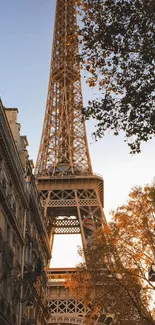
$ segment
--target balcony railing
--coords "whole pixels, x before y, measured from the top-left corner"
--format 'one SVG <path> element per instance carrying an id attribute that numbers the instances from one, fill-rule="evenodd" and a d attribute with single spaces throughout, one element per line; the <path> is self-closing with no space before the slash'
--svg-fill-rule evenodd
<path id="1" fill-rule="evenodd" d="M 38 242 L 36 238 L 32 238 L 32 248 L 33 250 L 37 250 L 38 252 Z"/>
<path id="2" fill-rule="evenodd" d="M 4 192 L 5 193 L 6 193 L 7 185 L 7 183 L 3 173 L 1 169 L 0 172 L 0 184 L 2 188 L 2 189 Z"/>
<path id="3" fill-rule="evenodd" d="M 13 264 L 14 254 L 12 249 L 7 241 L 5 241 L 4 244 L 3 254 L 3 258 L 10 267 L 11 268 L 13 268 Z"/>
<path id="4" fill-rule="evenodd" d="M 4 241 L 3 232 L 1 228 L 0 229 L 0 251 L 2 252 L 3 251 Z"/>
<path id="5" fill-rule="evenodd" d="M 15 260 L 15 262 L 14 266 L 16 270 L 21 271 L 21 263 L 17 260 Z"/>
<path id="6" fill-rule="evenodd" d="M 23 215 L 21 219 L 21 214 L 18 213 L 17 205 L 16 204 L 16 200 L 14 194 L 10 189 L 7 181 L 2 170 L 0 170 L 0 189 L 2 196 L 3 194 L 3 199 L 5 203 L 6 208 L 10 211 L 10 215 L 12 216 L 13 222 L 14 223 L 15 223 L 19 233 L 22 238 L 23 233 L 22 222 L 23 218 L 24 220 Z"/>
<path id="7" fill-rule="evenodd" d="M 25 325 L 36 325 L 37 323 L 38 322 L 34 319 L 28 319 L 26 320 L 25 318 L 23 319 L 21 324 L 23 325 L 27 324 Z"/>
<path id="8" fill-rule="evenodd" d="M 5 296 L 0 295 L 0 311 L 6 319 L 7 322 L 7 324 L 9 319 L 9 324 L 12 323 L 10 324 L 16 325 L 17 323 L 17 316 L 15 312 L 13 310 L 11 306 L 4 297 Z"/>

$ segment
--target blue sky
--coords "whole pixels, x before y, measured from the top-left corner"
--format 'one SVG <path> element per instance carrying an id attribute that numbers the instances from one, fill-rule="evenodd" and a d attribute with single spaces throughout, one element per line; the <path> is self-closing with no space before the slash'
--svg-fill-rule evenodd
<path id="1" fill-rule="evenodd" d="M 29 143 L 29 155 L 35 162 L 38 150 L 42 128 L 46 101 L 49 74 L 55 9 L 55 0 L 28 0 L 24 1 L 18 0 L 0 0 L 0 95 L 5 107 L 16 107 L 20 110 L 18 119 L 21 124 L 21 135 L 27 135 Z M 129 149 L 123 140 L 123 135 L 117 137 L 107 134 L 103 139 L 98 142 L 93 143 L 91 136 L 93 129 L 93 123 L 89 122 L 87 126 L 88 139 L 93 168 L 95 172 L 103 176 L 105 183 L 105 191 L 104 195 L 105 201 L 105 213 L 108 218 L 109 211 L 124 203 L 127 199 L 128 193 L 133 186 L 138 185 L 143 185 L 151 182 L 155 175 L 155 141 L 154 139 L 142 146 L 142 153 L 138 155 L 132 156 L 129 153 Z M 72 266 L 76 261 L 76 257 L 70 258 L 75 250 L 74 245 L 69 245 L 72 251 L 62 252 L 62 245 L 58 244 L 61 249 L 60 254 L 65 256 L 65 262 L 69 258 L 68 265 Z M 88 89 L 82 80 L 84 104 L 86 104 L 89 98 L 95 98 L 95 90 Z M 68 245 L 67 239 L 63 238 L 63 247 L 65 240 Z M 64 262 L 61 257 L 60 264 Z"/>

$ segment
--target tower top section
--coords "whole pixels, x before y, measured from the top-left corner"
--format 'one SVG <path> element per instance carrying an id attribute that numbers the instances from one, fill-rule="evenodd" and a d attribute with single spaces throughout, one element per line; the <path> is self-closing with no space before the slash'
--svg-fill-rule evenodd
<path id="1" fill-rule="evenodd" d="M 36 176 L 45 176 L 49 175 L 53 176 L 62 175 L 91 175 L 92 171 L 87 141 L 84 121 L 82 111 L 83 105 L 81 89 L 80 68 L 78 60 L 78 29 L 77 25 L 75 1 L 73 0 L 57 0 L 56 7 L 56 12 L 52 55 L 47 99 L 45 115 L 41 140 L 35 171 Z"/>

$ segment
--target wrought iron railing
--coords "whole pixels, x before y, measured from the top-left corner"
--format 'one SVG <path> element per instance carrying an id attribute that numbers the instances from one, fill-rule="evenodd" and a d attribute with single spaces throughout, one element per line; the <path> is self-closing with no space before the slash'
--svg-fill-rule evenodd
<path id="1" fill-rule="evenodd" d="M 14 253 L 11 247 L 7 241 L 5 241 L 4 244 L 3 254 L 3 258 L 10 267 L 13 268 Z"/>
<path id="2" fill-rule="evenodd" d="M 14 268 L 19 271 L 21 271 L 21 263 L 16 259 L 14 264 Z"/>
<path id="3" fill-rule="evenodd" d="M 0 227 L 0 251 L 2 252 L 3 251 L 4 243 L 4 238 L 2 229 Z"/>
<path id="4" fill-rule="evenodd" d="M 17 324 L 17 316 L 15 312 L 12 308 L 9 302 L 8 302 L 4 296 L 0 295 L 0 311 L 6 319 L 7 320 L 6 324 L 7 323 L 15 325 Z M 9 319 L 9 323 L 8 321 Z"/>

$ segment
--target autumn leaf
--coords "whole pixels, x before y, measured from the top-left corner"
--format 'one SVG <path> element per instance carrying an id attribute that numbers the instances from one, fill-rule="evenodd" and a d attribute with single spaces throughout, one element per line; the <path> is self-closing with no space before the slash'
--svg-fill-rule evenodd
<path id="1" fill-rule="evenodd" d="M 150 301 L 152 305 L 152 294 L 155 289 L 154 283 L 149 281 L 148 274 L 148 269 L 155 260 L 155 191 L 153 186 L 145 186 L 144 188 L 140 187 L 136 187 L 131 190 L 127 204 L 120 207 L 115 211 L 112 212 L 112 220 L 107 226 L 94 232 L 85 252 L 86 263 L 81 264 L 71 279 L 70 286 L 73 286 L 73 294 L 79 299 L 83 299 L 86 306 L 89 307 L 89 314 L 86 318 L 86 323 L 90 324 L 97 310 L 99 315 L 104 308 L 105 313 L 110 313 L 115 315 L 115 320 L 117 324 L 126 324 L 126 315 L 128 315 L 128 321 L 136 325 L 155 325 L 155 321 L 154 310 L 150 311 Z"/>

